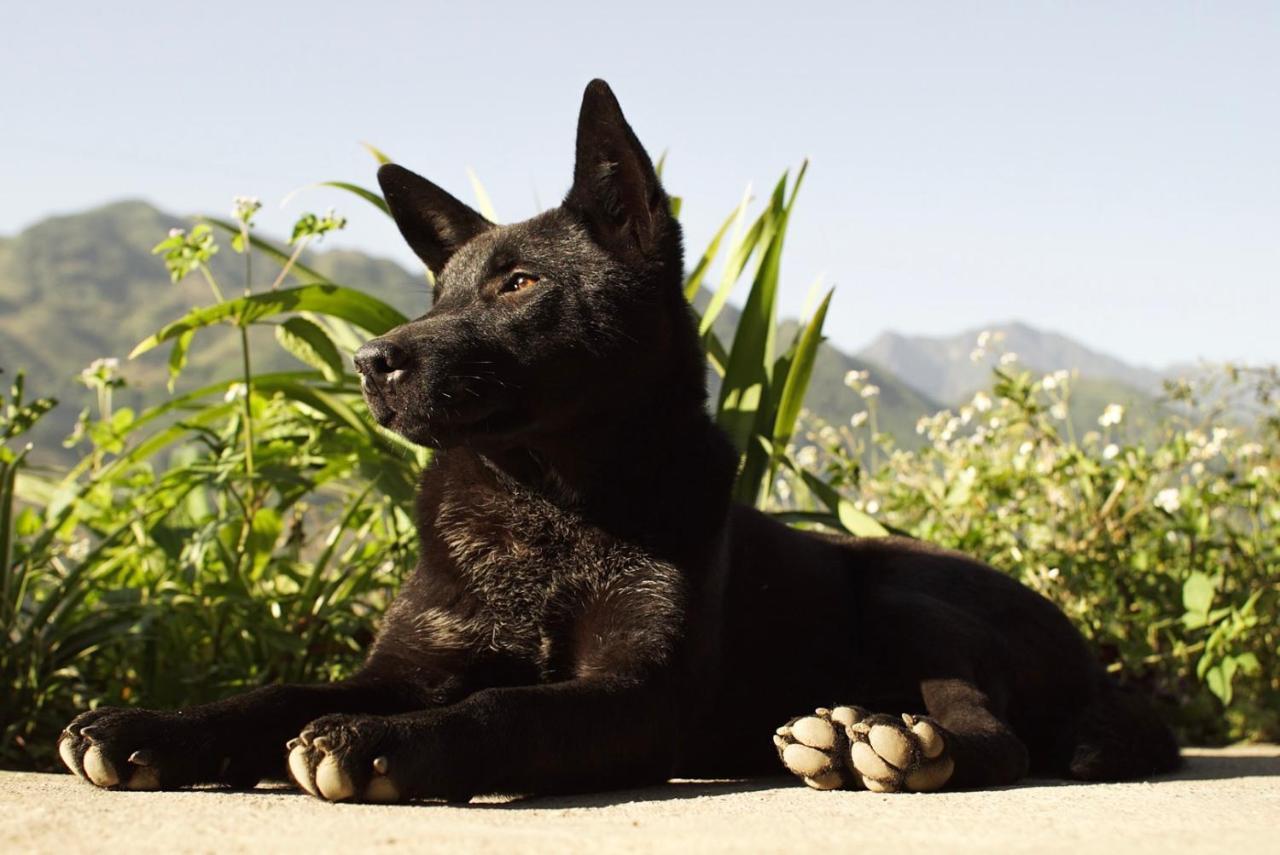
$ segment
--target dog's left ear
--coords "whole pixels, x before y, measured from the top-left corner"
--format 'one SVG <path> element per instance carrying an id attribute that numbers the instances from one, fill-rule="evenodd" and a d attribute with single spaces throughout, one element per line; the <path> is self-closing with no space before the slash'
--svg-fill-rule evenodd
<path id="1" fill-rule="evenodd" d="M 650 159 L 624 117 L 618 102 L 607 83 L 598 79 L 587 85 L 578 122 L 574 182 L 565 200 L 565 206 L 585 217 L 596 239 L 607 248 L 625 255 L 647 255 L 656 247 L 670 217 L 667 199 Z"/>
<path id="2" fill-rule="evenodd" d="M 430 181 L 396 164 L 385 164 L 378 169 L 378 180 L 392 217 L 409 245 L 426 264 L 434 276 L 438 277 L 448 260 L 464 243 L 493 226 L 484 217 Z"/>

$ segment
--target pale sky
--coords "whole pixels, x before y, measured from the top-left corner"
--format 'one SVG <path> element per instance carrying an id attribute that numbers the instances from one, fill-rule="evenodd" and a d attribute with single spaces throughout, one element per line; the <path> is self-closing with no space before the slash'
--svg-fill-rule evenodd
<path id="1" fill-rule="evenodd" d="M 0 234 L 11 234 L 42 217 L 132 196 L 178 212 L 225 212 L 235 194 L 262 196 L 265 227 L 282 233 L 299 212 L 336 205 L 353 223 L 333 244 L 413 261 L 390 222 L 352 197 L 321 189 L 302 192 L 281 210 L 279 200 L 310 181 L 341 178 L 373 186 L 373 163 L 356 143 L 367 139 L 470 202 L 467 166 L 480 175 L 503 219 L 518 220 L 558 201 L 570 181 L 575 117 L 583 85 L 597 75 L 611 82 L 636 132 L 654 155 L 668 149 L 668 191 L 684 196 L 688 252 L 695 256 L 749 183 L 762 195 L 784 168 L 812 159 L 784 259 L 785 311 L 797 314 L 817 276 L 837 286 L 827 332 L 841 347 L 857 348 L 885 329 L 940 335 L 1013 318 L 1062 332 L 1134 362 L 1156 365 L 1199 358 L 1280 362 L 1280 4 L 1259 2 L 727 3 L 333 3 L 9 3 L 0 12 Z"/>

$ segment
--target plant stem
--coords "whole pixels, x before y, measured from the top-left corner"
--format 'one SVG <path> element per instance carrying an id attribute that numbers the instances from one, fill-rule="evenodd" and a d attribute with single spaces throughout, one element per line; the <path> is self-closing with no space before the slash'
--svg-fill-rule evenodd
<path id="1" fill-rule="evenodd" d="M 214 294 L 216 301 L 220 303 L 224 302 L 224 298 L 216 282 L 208 268 L 207 265 L 201 264 L 199 268 L 204 277 L 211 288 Z"/>
<path id="2" fill-rule="evenodd" d="M 280 272 L 271 286 L 271 290 L 274 291 L 281 285 L 293 266 L 298 260 L 310 239 L 309 236 L 301 239 L 291 256 L 282 267 Z"/>

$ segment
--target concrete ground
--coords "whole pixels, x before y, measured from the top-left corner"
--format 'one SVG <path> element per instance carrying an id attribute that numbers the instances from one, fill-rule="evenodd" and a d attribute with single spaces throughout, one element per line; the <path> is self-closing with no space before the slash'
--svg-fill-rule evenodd
<path id="1" fill-rule="evenodd" d="M 815 792 L 782 779 L 754 782 L 676 782 L 663 787 L 590 796 L 475 803 L 465 806 L 426 804 L 409 806 L 333 805 L 281 788 L 240 793 L 212 790 L 148 793 L 100 791 L 71 776 L 0 772 L 0 853 L 212 853 L 263 852 L 350 853 L 370 851 L 615 853 L 632 852 L 926 852 L 936 855 L 971 852 L 1179 852 L 1280 853 L 1280 746 L 1250 746 L 1215 750 L 1188 750 L 1188 767 L 1175 775 L 1150 783 L 1084 785 L 1039 781 L 997 791 L 881 796 L 867 792 Z"/>

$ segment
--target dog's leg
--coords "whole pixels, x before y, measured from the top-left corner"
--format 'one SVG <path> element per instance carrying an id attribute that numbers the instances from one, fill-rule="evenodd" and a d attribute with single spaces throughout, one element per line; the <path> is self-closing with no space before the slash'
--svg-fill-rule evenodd
<path id="1" fill-rule="evenodd" d="M 1002 718 L 991 698 L 970 680 L 956 677 L 924 680 L 921 687 L 926 708 L 931 716 L 942 726 L 946 751 L 954 763 L 954 772 L 946 783 L 950 789 L 999 786 L 1013 783 L 1025 776 L 1029 767 L 1029 756 L 1026 747 Z"/>
<path id="2" fill-rule="evenodd" d="M 59 752 L 65 764 L 75 773 L 101 787 L 142 790 L 174 788 L 197 783 L 223 783 L 244 788 L 266 777 L 285 777 L 286 743 L 307 721 L 328 713 L 348 711 L 393 713 L 423 705 L 410 699 L 402 688 L 391 683 L 359 678 L 344 682 L 324 685 L 281 685 L 264 687 L 214 703 L 173 711 L 122 708 L 101 708 L 83 713 L 71 722 L 59 739 Z"/>
<path id="3" fill-rule="evenodd" d="M 416 798 L 467 799 L 473 795 L 493 793 L 525 794 L 595 790 L 665 781 L 673 769 L 677 705 L 668 691 L 660 687 L 608 677 L 592 677 L 545 685 L 485 689 L 449 707 L 390 717 L 338 715 L 322 717 L 301 731 L 290 765 L 300 786 L 325 800 L 400 801 Z"/>

